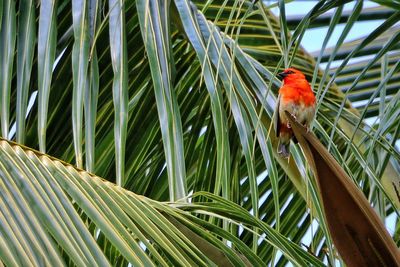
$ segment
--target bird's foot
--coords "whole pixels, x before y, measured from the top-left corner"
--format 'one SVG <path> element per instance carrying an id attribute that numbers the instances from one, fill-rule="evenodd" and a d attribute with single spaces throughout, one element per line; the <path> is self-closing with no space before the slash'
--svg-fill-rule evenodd
<path id="1" fill-rule="evenodd" d="M 290 156 L 288 144 L 284 145 L 286 144 L 279 143 L 278 146 L 277 151 L 280 156 L 286 159 L 289 159 L 289 154 Z"/>

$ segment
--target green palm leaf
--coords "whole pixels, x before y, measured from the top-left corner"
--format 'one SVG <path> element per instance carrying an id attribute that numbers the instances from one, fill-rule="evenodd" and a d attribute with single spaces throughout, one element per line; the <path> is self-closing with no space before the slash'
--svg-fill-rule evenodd
<path id="1" fill-rule="evenodd" d="M 400 172 L 398 67 L 399 50 L 398 4 L 375 1 L 376 7 L 364 7 L 364 1 L 358 1 L 349 8 L 347 1 L 319 0 L 307 14 L 293 16 L 287 15 L 291 1 L 255 1 L 223 0 L 191 1 L 185 0 L 163 1 L 148 0 L 126 1 L 60 1 L 42 1 L 37 5 L 15 5 L 14 1 L 0 1 L 1 35 L 10 38 L 2 38 L 0 56 L 2 66 L 1 115 L 2 136 L 18 142 L 1 141 L 0 162 L 2 190 L 0 260 L 7 265 L 190 265 L 284 265 L 288 263 L 317 265 L 337 263 L 337 256 L 331 244 L 317 189 L 302 151 L 298 146 L 291 146 L 292 156 L 288 162 L 276 154 L 277 140 L 271 126 L 279 82 L 274 75 L 289 65 L 304 71 L 318 98 L 318 110 L 313 131 L 384 219 L 395 242 L 399 243 Z M 303 36 L 316 27 L 327 30 L 326 37 L 321 40 L 321 50 L 309 54 L 301 46 Z M 374 19 L 383 20 L 366 37 L 349 38 L 353 26 Z M 332 47 L 328 45 L 335 31 L 343 25 L 345 30 Z M 271 11 L 272 7 L 282 14 L 278 18 Z M 86 170 L 76 169 L 70 163 Z M 47 154 L 36 153 L 34 148 Z"/>

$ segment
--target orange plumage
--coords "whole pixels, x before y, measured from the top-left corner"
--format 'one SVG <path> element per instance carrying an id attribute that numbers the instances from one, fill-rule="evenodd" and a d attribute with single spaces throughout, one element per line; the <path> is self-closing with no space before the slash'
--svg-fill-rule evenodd
<path id="1" fill-rule="evenodd" d="M 283 78 L 283 86 L 279 89 L 279 93 L 275 115 L 275 129 L 276 133 L 279 138 L 278 150 L 278 154 L 286 158 L 289 157 L 289 147 L 290 141 L 293 137 L 293 132 L 290 126 L 290 124 L 284 112 L 286 110 L 294 116 L 298 122 L 309 128 L 315 114 L 315 97 L 307 80 L 302 72 L 293 68 L 289 68 L 278 74 L 278 77 Z"/>

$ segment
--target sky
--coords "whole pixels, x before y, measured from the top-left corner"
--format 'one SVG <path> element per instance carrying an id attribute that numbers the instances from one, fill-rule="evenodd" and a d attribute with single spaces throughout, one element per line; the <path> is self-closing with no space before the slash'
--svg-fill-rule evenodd
<path id="1" fill-rule="evenodd" d="M 317 51 L 321 48 L 323 41 L 327 28 L 316 28 L 307 30 L 302 40 L 301 44 L 308 52 L 312 52 Z M 352 40 L 367 35 L 380 24 L 383 20 L 378 20 L 371 22 L 357 22 L 353 27 L 345 40 Z M 286 16 L 289 17 L 292 15 L 297 15 L 306 14 L 315 6 L 317 1 L 302 1 L 297 0 L 286 4 L 285 7 Z M 344 24 L 342 24 L 337 26 L 337 27 L 328 43 L 328 47 L 333 46 L 338 39 L 344 27 Z M 373 7 L 378 5 L 370 1 L 364 1 L 363 8 Z M 356 1 L 346 4 L 344 10 L 352 10 L 354 6 L 355 2 Z M 279 15 L 279 8 L 275 8 L 271 9 L 274 14 Z M 269 1 L 264 1 L 267 3 Z"/>

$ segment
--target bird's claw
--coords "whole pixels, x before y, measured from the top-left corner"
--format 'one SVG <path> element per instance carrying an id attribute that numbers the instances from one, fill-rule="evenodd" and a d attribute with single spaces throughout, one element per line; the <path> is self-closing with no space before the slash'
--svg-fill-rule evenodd
<path id="1" fill-rule="evenodd" d="M 310 131 L 310 129 L 306 124 L 302 125 L 306 128 L 306 132 L 309 133 Z"/>
<path id="2" fill-rule="evenodd" d="M 290 114 L 295 121 L 297 121 L 297 117 L 293 114 Z M 290 130 L 291 126 L 290 122 L 287 122 L 287 128 L 289 128 Z"/>

